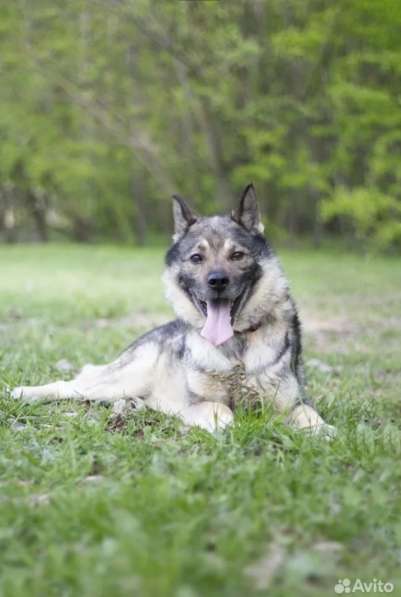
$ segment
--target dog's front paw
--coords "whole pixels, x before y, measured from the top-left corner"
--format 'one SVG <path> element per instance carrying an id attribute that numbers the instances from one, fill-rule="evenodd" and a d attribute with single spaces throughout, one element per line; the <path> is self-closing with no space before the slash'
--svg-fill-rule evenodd
<path id="1" fill-rule="evenodd" d="M 298 430 L 304 433 L 309 433 L 309 434 L 329 441 L 335 438 L 337 434 L 337 429 L 333 426 L 326 423 L 323 423 L 318 425 L 312 426 L 307 426 Z"/>
<path id="2" fill-rule="evenodd" d="M 22 399 L 24 391 L 24 388 L 22 387 L 16 387 L 9 392 L 12 399 L 17 400 Z"/>
<path id="3" fill-rule="evenodd" d="M 15 388 L 11 390 L 10 395 L 12 399 L 17 400 L 22 400 L 23 402 L 30 403 L 34 402 L 38 399 L 32 391 L 33 388 L 28 387 L 24 386 L 20 386 Z"/>
<path id="4" fill-rule="evenodd" d="M 230 408 L 220 403 L 206 401 L 189 407 L 180 413 L 180 416 L 184 423 L 191 426 L 197 426 L 212 433 L 223 430 L 224 429 L 233 423 L 233 413 Z"/>
<path id="5" fill-rule="evenodd" d="M 324 423 L 321 427 L 317 429 L 317 432 L 320 436 L 326 438 L 324 439 L 330 440 L 334 439 L 337 435 L 337 431 L 336 427 L 333 426 L 326 423 Z"/>
<path id="6" fill-rule="evenodd" d="M 289 416 L 288 421 L 294 428 L 306 433 L 317 436 L 323 437 L 327 439 L 333 439 L 337 432 L 334 427 L 326 423 L 312 407 L 306 404 L 301 404 L 296 406 Z"/>

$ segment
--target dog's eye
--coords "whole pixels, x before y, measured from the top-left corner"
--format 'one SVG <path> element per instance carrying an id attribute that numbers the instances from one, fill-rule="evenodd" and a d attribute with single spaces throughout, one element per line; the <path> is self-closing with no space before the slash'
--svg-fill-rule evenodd
<path id="1" fill-rule="evenodd" d="M 203 260 L 203 256 L 199 254 L 194 254 L 192 255 L 191 255 L 190 259 L 192 263 L 197 264 L 201 263 Z"/>
<path id="2" fill-rule="evenodd" d="M 236 261 L 243 259 L 245 257 L 245 253 L 241 251 L 235 251 L 231 256 L 231 260 Z"/>

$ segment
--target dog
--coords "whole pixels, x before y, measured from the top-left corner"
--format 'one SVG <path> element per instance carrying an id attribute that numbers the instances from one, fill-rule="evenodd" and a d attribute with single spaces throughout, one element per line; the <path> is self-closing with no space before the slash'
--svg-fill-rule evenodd
<path id="1" fill-rule="evenodd" d="M 269 401 L 295 428 L 334 435 L 334 428 L 326 424 L 306 397 L 302 360 L 301 329 L 296 307 L 290 293 L 287 281 L 272 248 L 266 239 L 253 185 L 248 185 L 242 195 L 238 208 L 229 215 L 201 217 L 192 210 L 184 199 L 173 195 L 173 211 L 175 228 L 172 245 L 166 253 L 164 280 L 166 295 L 177 316 L 175 320 L 151 331 L 135 341 L 114 362 L 104 365 L 86 365 L 75 379 L 33 387 L 19 387 L 13 390 L 12 397 L 26 401 L 74 399 L 115 403 L 115 412 L 122 412 L 127 405 L 144 406 L 178 417 L 187 425 L 200 427 L 210 432 L 223 429 L 233 423 L 233 412 L 238 402 Z"/>

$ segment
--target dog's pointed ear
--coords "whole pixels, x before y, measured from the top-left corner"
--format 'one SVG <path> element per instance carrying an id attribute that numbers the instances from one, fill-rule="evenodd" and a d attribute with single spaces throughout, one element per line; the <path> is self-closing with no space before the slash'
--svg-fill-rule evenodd
<path id="1" fill-rule="evenodd" d="M 174 228 L 174 240 L 178 240 L 187 230 L 191 226 L 197 221 L 197 218 L 193 212 L 184 199 L 183 199 L 177 195 L 173 195 L 173 206 Z"/>
<path id="2" fill-rule="evenodd" d="M 251 232 L 264 233 L 264 226 L 262 222 L 255 191 L 253 184 L 249 184 L 243 192 L 240 202 L 239 208 L 232 213 L 232 219 L 239 224 Z"/>

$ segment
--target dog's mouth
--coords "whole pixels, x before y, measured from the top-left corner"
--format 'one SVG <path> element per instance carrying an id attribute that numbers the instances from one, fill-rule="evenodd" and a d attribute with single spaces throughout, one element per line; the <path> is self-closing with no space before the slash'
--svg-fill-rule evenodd
<path id="1" fill-rule="evenodd" d="M 231 324 L 233 324 L 236 316 L 238 313 L 241 303 L 246 291 L 243 291 L 236 299 L 232 301 L 226 300 L 215 300 L 209 302 L 216 305 L 223 304 L 229 304 L 230 308 Z M 208 302 L 203 300 L 198 299 L 194 294 L 192 297 L 195 304 L 200 312 L 206 317 L 208 316 Z"/>
<path id="2" fill-rule="evenodd" d="M 206 321 L 201 333 L 202 336 L 216 346 L 220 345 L 232 338 L 234 334 L 233 324 L 240 307 L 245 294 L 245 290 L 234 300 L 221 299 L 204 301 L 193 295 L 193 300 L 199 311 L 206 317 Z"/>

